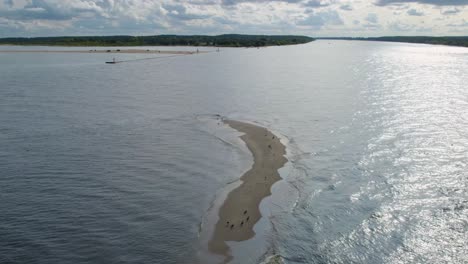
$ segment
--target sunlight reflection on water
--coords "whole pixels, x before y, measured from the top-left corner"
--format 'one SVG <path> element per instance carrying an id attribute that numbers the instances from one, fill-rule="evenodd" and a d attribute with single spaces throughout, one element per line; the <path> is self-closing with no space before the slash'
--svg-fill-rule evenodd
<path id="1" fill-rule="evenodd" d="M 370 179 L 368 184 L 356 197 L 365 196 L 381 202 L 381 206 L 358 228 L 342 240 L 335 243 L 335 247 L 344 246 L 346 250 L 341 253 L 341 261 L 351 260 L 359 262 L 380 259 L 386 263 L 462 263 L 466 262 L 468 226 L 468 192 L 466 167 L 468 160 L 468 91 L 465 85 L 468 81 L 468 75 L 458 73 L 466 64 L 466 50 L 443 47 L 399 47 L 389 51 L 376 54 L 370 62 L 377 71 L 369 80 L 381 84 L 368 86 L 363 92 L 364 98 L 370 102 L 371 106 L 365 115 L 369 117 L 368 128 L 381 130 L 376 137 L 369 140 L 368 154 L 363 156 L 360 165 Z M 356 246 L 370 249 L 376 255 L 356 254 Z M 465 56 L 457 56 L 459 51 Z"/>

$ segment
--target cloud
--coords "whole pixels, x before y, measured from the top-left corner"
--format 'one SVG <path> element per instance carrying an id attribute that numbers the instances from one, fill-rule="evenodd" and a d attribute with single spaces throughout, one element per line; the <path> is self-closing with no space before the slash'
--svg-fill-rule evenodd
<path id="1" fill-rule="evenodd" d="M 464 5 L 468 5 L 468 0 L 376 0 L 375 4 L 379 6 L 383 6 L 390 5 L 399 4 L 414 3 L 425 4 L 441 6 L 447 6 L 460 5 L 460 6 Z"/>
<path id="2" fill-rule="evenodd" d="M 408 15 L 411 16 L 424 16 L 424 13 L 415 9 L 409 9 L 407 12 Z"/>
<path id="3" fill-rule="evenodd" d="M 303 0 L 222 0 L 222 4 L 225 5 L 236 5 L 242 3 L 260 3 L 277 2 L 294 3 L 298 3 L 302 1 Z"/>
<path id="4" fill-rule="evenodd" d="M 453 15 L 458 14 L 461 10 L 457 8 L 451 8 L 453 9 L 448 9 L 441 11 L 441 14 L 446 15 Z"/>
<path id="5" fill-rule="evenodd" d="M 345 5 L 341 5 L 340 8 L 342 10 L 348 11 L 352 11 L 353 9 L 353 7 L 349 4 L 343 4 Z"/>
<path id="6" fill-rule="evenodd" d="M 185 20 L 204 19 L 208 18 L 211 16 L 201 14 L 191 13 L 186 10 L 188 10 L 184 5 L 178 4 L 173 5 L 169 4 L 170 5 L 162 5 L 162 8 L 166 11 L 168 16 L 176 20 L 180 20 L 184 21 Z"/>
<path id="7" fill-rule="evenodd" d="M 14 4 L 13 1 L 14 0 L 4 0 L 5 5 L 11 8 L 12 8 Z"/>
<path id="8" fill-rule="evenodd" d="M 366 21 L 370 23 L 374 24 L 378 23 L 378 18 L 377 14 L 373 13 L 369 13 L 365 18 Z"/>
<path id="9" fill-rule="evenodd" d="M 375 31 L 380 29 L 383 27 L 379 24 L 371 23 L 365 22 L 367 23 L 362 24 L 361 27 L 366 30 Z"/>
<path id="10" fill-rule="evenodd" d="M 324 7 L 328 6 L 334 3 L 334 1 L 330 1 L 316 0 L 310 0 L 306 2 L 305 2 L 302 4 L 303 6 L 315 8 Z"/>
<path id="11" fill-rule="evenodd" d="M 453 32 L 454 27 L 449 25 L 462 25 L 461 21 L 468 16 L 467 0 L 373 0 L 369 1 L 355 0 L 0 0 L 0 37 L 19 36 L 79 35 L 144 34 L 209 34 L 232 33 L 267 34 L 299 34 L 315 36 L 340 36 L 348 34 L 373 34 L 377 35 L 394 34 L 407 32 L 410 25 L 414 25 L 413 32 L 421 25 L 421 20 L 411 19 L 412 16 L 424 16 L 425 26 L 436 28 L 440 35 Z M 400 23 L 392 26 L 395 18 L 394 14 L 399 14 Z M 440 24 L 442 18 L 444 23 Z"/>
<path id="12" fill-rule="evenodd" d="M 463 27 L 468 27 L 468 23 L 464 18 L 462 21 L 454 23 L 447 24 L 447 26 L 452 27 L 458 28 Z"/>
<path id="13" fill-rule="evenodd" d="M 84 2 L 78 1 L 70 2 L 67 4 L 61 4 L 54 1 L 36 0 L 31 0 L 16 8 L 13 1 L 5 1 L 7 8 L 5 9 L 0 9 L 0 16 L 11 19 L 24 21 L 25 20 L 67 20 L 80 15 L 88 13 L 92 13 L 99 14 L 100 10 L 100 7 L 91 2 Z"/>
<path id="14" fill-rule="evenodd" d="M 390 30 L 399 32 L 403 32 L 412 31 L 415 27 L 415 26 L 411 24 L 405 23 L 398 21 L 390 23 L 387 26 Z"/>
<path id="15" fill-rule="evenodd" d="M 328 11 L 326 12 L 310 13 L 304 18 L 298 21 L 296 24 L 300 26 L 307 26 L 315 28 L 322 28 L 323 26 L 330 25 L 341 25 L 345 23 L 343 21 L 339 14 L 335 11 Z"/>

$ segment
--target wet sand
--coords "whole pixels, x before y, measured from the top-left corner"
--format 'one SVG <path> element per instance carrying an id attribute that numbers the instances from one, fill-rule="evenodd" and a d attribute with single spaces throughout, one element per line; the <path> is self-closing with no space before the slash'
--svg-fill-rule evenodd
<path id="1" fill-rule="evenodd" d="M 187 54 L 206 53 L 206 51 L 179 51 L 161 50 L 139 49 L 93 49 L 91 50 L 0 50 L 0 53 L 96 53 L 127 54 L 182 54 L 180 55 Z"/>
<path id="2" fill-rule="evenodd" d="M 254 225 L 260 220 L 261 216 L 259 208 L 260 202 L 266 197 L 271 195 L 271 189 L 272 185 L 281 179 L 278 170 L 288 161 L 284 156 L 286 152 L 285 147 L 276 136 L 265 128 L 247 123 L 231 120 L 224 120 L 225 123 L 244 134 L 240 137 L 246 144 L 248 148 L 252 153 L 254 160 L 253 166 L 240 178 L 242 182 L 240 186 L 230 192 L 219 210 L 219 219 L 217 223 L 212 237 L 208 245 L 209 250 L 213 253 L 226 256 L 225 263 L 231 259 L 230 251 L 226 241 L 243 241 L 251 238 L 256 234 L 253 230 Z"/>

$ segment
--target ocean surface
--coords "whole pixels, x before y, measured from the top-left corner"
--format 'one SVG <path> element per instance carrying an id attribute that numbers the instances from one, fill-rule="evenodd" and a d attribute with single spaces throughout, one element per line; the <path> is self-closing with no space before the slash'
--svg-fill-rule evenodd
<path id="1" fill-rule="evenodd" d="M 468 48 L 395 43 L 319 40 L 305 45 L 248 49 L 222 49 L 218 52 L 154 59 L 154 55 L 136 54 L 0 53 L 0 263 L 76 264 L 87 263 L 193 263 L 206 261 L 205 239 L 217 205 L 252 163 L 251 156 L 235 131 L 218 120 L 216 115 L 262 125 L 276 133 L 287 147 L 288 164 L 280 170 L 283 180 L 273 185 L 273 195 L 262 202 L 261 209 L 264 216 L 255 228 L 257 235 L 253 240 L 230 244 L 234 255 L 233 263 L 261 263 L 271 256 L 281 256 L 285 263 L 468 263 Z M 128 62 L 112 65 L 103 63 L 114 58 Z M 37 48 L 1 46 L 1 50 Z"/>

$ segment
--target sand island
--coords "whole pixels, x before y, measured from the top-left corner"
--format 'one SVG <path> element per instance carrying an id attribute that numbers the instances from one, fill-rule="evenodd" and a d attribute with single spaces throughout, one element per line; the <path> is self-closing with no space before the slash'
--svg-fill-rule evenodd
<path id="1" fill-rule="evenodd" d="M 210 252 L 227 257 L 226 262 L 231 259 L 230 251 L 226 241 L 243 241 L 251 238 L 256 234 L 253 230 L 254 225 L 260 220 L 261 216 L 259 208 L 260 202 L 266 197 L 271 195 L 271 189 L 272 185 L 281 179 L 278 171 L 288 160 L 283 156 L 286 154 L 285 147 L 280 141 L 278 137 L 265 128 L 251 124 L 243 122 L 231 120 L 224 120 L 225 124 L 245 134 L 240 137 L 246 144 L 253 156 L 254 162 L 252 168 L 245 173 L 240 178 L 242 182 L 240 186 L 230 192 L 224 202 L 221 206 L 218 213 L 219 219 L 215 227 L 213 235 L 208 245 Z"/>

